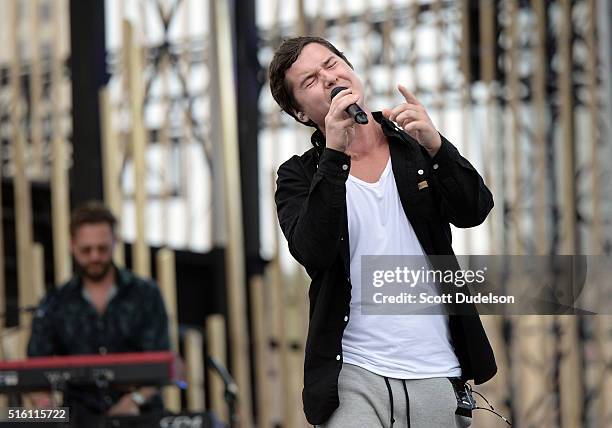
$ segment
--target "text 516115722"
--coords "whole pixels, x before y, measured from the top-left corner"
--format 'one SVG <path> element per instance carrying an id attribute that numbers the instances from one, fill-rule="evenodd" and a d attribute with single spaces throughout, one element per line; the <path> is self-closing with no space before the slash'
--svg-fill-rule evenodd
<path id="1" fill-rule="evenodd" d="M 0 409 L 0 422 L 69 422 L 69 407 L 37 408 L 13 407 L 7 407 L 9 408 Z"/>

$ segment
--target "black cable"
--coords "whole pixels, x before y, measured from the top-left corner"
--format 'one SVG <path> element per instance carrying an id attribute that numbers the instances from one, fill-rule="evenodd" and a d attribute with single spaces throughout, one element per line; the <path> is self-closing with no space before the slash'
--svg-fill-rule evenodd
<path id="1" fill-rule="evenodd" d="M 483 410 L 488 411 L 496 415 L 506 422 L 509 426 L 512 426 L 512 424 L 503 416 L 497 412 L 493 410 L 486 408 L 480 407 L 476 407 L 472 409 L 475 410 Z"/>
<path id="2" fill-rule="evenodd" d="M 480 393 L 474 390 L 471 390 L 471 392 L 475 393 L 485 400 L 485 401 L 489 407 L 493 410 L 494 410 L 494 408 L 486 398 Z"/>
<path id="3" fill-rule="evenodd" d="M 490 409 L 479 407 L 474 407 L 473 410 L 477 410 L 476 409 L 489 411 L 497 415 L 509 425 L 512 426 L 512 425 L 509 420 L 496 411 L 495 410 L 494 408 L 484 395 L 473 389 L 471 385 L 469 383 L 465 383 L 471 393 L 475 393 L 481 397 L 487 404 L 490 408 Z"/>

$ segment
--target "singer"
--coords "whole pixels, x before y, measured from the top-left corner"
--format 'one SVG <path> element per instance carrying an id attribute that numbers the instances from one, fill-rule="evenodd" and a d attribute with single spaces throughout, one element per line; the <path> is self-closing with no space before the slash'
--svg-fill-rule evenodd
<path id="1" fill-rule="evenodd" d="M 305 353 L 303 401 L 305 414 L 311 424 L 326 427 L 427 427 L 462 427 L 471 425 L 471 418 L 455 414 L 458 404 L 455 386 L 472 379 L 478 385 L 491 379 L 497 370 L 492 350 L 475 308 L 471 305 L 467 314 L 409 315 L 361 315 L 361 255 L 449 255 L 458 270 L 458 265 L 451 246 L 450 224 L 464 228 L 480 225 L 493 207 L 493 198 L 478 172 L 434 126 L 425 108 L 406 87 L 397 86 L 405 102 L 379 112 L 369 111 L 362 83 L 348 59 L 327 40 L 317 37 L 297 37 L 285 41 L 276 51 L 269 70 L 271 93 L 282 109 L 302 124 L 316 128 L 311 138 L 313 148 L 288 160 L 279 168 L 275 199 L 280 223 L 291 253 L 306 269 L 312 280 L 310 287 L 310 321 Z M 368 123 L 359 125 L 347 111 L 353 105 L 358 106 L 368 117 Z M 332 98 L 335 87 L 346 87 Z"/>

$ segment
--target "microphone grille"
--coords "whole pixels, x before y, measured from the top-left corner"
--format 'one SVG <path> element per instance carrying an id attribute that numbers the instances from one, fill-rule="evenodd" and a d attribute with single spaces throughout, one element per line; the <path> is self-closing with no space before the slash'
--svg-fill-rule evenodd
<path id="1" fill-rule="evenodd" d="M 346 87 L 338 86 L 336 87 L 334 87 L 331 92 L 331 99 L 333 99 L 337 94 L 343 90 L 347 89 Z"/>

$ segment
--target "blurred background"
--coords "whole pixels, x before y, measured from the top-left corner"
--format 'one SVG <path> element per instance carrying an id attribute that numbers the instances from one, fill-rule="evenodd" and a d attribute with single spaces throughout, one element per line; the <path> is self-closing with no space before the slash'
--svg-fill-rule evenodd
<path id="1" fill-rule="evenodd" d="M 267 65 L 283 38 L 308 34 L 326 37 L 347 55 L 364 82 L 371 109 L 382 109 L 402 102 L 395 85 L 402 82 L 427 108 L 435 124 L 481 172 L 497 203 L 484 225 L 468 230 L 453 230 L 455 253 L 536 255 L 579 254 L 609 255 L 612 251 L 612 66 L 612 6 L 608 0 L 362 0 L 332 2 L 317 0 L 0 0 L 0 217 L 0 357 L 7 360 L 24 358 L 33 307 L 47 291 L 72 276 L 68 224 L 70 209 L 89 198 L 104 200 L 119 218 L 121 243 L 115 262 L 158 280 L 170 316 L 173 347 L 186 361 L 187 390 L 171 386 L 164 392 L 169 410 L 213 410 L 227 422 L 222 380 L 204 363 L 209 354 L 226 364 L 238 384 L 241 427 L 306 427 L 301 402 L 303 352 L 308 318 L 308 276 L 291 258 L 278 225 L 273 199 L 276 170 L 281 162 L 310 148 L 310 131 L 281 112 L 268 91 Z M 610 315 L 588 316 L 483 316 L 483 322 L 495 350 L 500 372 L 491 382 L 475 388 L 501 413 L 521 427 L 612 427 L 612 324 Z M 489 412 L 475 411 L 473 427 L 494 427 L 506 424 Z"/>

